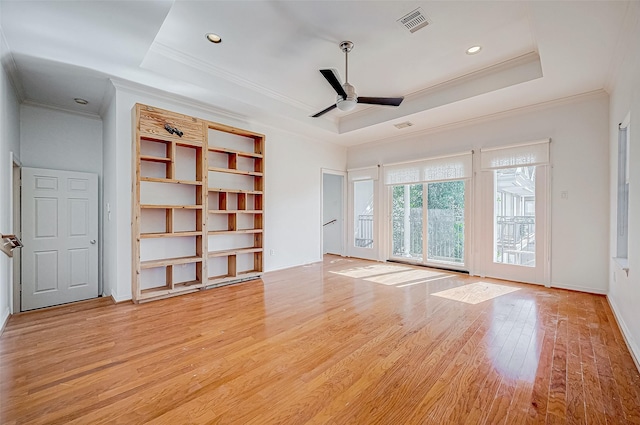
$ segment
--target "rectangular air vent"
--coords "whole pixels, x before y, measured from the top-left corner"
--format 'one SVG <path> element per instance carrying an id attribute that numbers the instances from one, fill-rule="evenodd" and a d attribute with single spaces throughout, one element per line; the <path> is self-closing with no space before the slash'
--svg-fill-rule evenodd
<path id="1" fill-rule="evenodd" d="M 402 123 L 394 124 L 394 125 L 396 128 L 401 129 L 409 127 L 413 125 L 413 123 L 412 123 L 408 121 Z"/>
<path id="2" fill-rule="evenodd" d="M 396 21 L 412 33 L 414 33 L 420 29 L 426 27 L 430 22 L 426 15 L 423 12 L 422 8 L 417 8 L 411 12 Z"/>

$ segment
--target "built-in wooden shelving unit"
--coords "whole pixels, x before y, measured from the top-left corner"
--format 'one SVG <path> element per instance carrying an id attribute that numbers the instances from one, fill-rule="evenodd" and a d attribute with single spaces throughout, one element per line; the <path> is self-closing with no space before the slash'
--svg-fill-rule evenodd
<path id="1" fill-rule="evenodd" d="M 136 125 L 134 141 L 133 240 L 133 297 L 135 302 L 143 302 L 258 277 L 263 272 L 264 135 L 144 105 L 137 104 L 133 111 Z"/>

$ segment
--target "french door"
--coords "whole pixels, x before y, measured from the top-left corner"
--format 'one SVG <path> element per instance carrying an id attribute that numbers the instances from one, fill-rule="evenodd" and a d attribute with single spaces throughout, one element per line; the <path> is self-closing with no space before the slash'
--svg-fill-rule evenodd
<path id="1" fill-rule="evenodd" d="M 549 165 L 548 140 L 509 148 L 496 149 L 482 152 L 484 165 L 482 173 L 482 236 L 481 263 L 482 275 L 516 281 L 549 285 L 550 281 L 549 250 Z M 495 165 L 491 167 L 487 158 L 491 158 Z"/>
<path id="2" fill-rule="evenodd" d="M 456 269 L 466 269 L 466 222 L 467 210 L 466 205 L 468 198 L 466 180 L 460 180 L 390 186 L 391 210 L 391 247 L 390 258 L 394 260 L 405 261 Z"/>
<path id="3" fill-rule="evenodd" d="M 378 166 L 352 170 L 348 170 L 349 188 L 349 213 L 350 221 L 348 227 L 349 240 L 348 241 L 348 250 L 349 256 L 367 259 L 375 260 L 379 259 L 378 246 L 377 216 Z"/>

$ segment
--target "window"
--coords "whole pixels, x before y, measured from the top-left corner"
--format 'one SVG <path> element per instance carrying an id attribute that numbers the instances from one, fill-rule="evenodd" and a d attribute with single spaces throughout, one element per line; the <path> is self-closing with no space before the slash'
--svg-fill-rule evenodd
<path id="1" fill-rule="evenodd" d="M 616 234 L 617 244 L 616 257 L 622 259 L 628 258 L 628 231 L 629 187 L 629 153 L 630 117 L 628 114 L 624 121 L 619 125 L 618 138 L 618 162 L 617 207 L 617 230 Z"/>
<path id="2" fill-rule="evenodd" d="M 374 180 L 354 181 L 354 246 L 362 248 L 373 248 L 374 242 Z"/>
<path id="3" fill-rule="evenodd" d="M 535 182 L 536 166 L 527 166 L 525 167 L 506 168 L 494 170 L 495 177 L 494 192 L 494 214 L 495 218 L 494 229 L 494 262 L 524 266 L 535 267 Z"/>

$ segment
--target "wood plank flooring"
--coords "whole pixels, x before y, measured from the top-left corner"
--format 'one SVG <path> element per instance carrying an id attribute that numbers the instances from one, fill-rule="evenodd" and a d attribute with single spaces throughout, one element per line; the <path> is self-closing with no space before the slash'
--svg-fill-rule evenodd
<path id="1" fill-rule="evenodd" d="M 12 316 L 0 340 L 0 424 L 367 424 L 640 424 L 640 379 L 605 297 L 474 277 L 416 267 L 326 256 L 323 263 L 269 273 L 259 280 L 140 305 L 111 303 L 107 298 Z M 484 295 L 494 297 L 483 301 L 482 288 L 492 290 Z"/>

